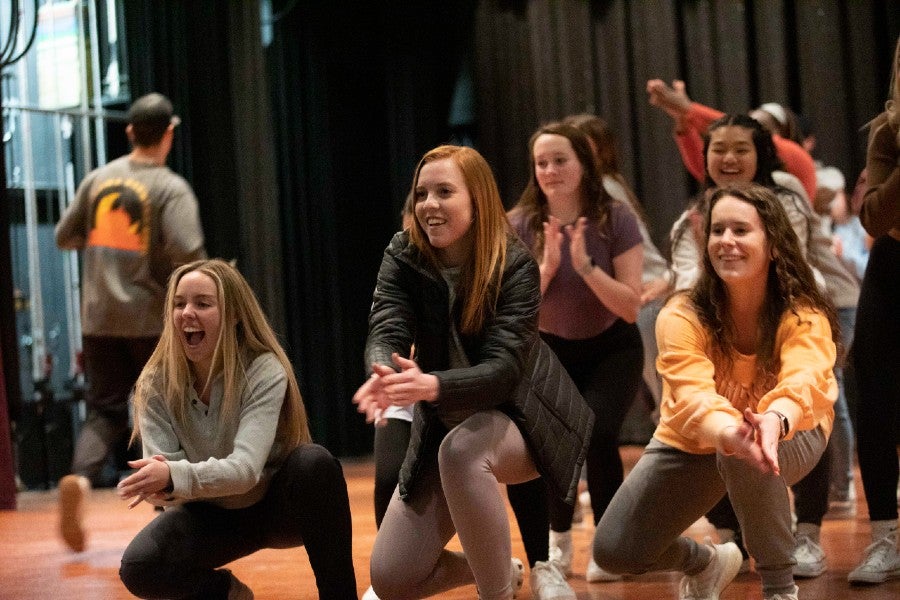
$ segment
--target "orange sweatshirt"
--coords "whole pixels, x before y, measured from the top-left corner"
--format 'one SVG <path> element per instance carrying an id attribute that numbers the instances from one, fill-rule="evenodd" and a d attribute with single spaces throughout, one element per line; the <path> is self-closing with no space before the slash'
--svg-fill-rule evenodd
<path id="1" fill-rule="evenodd" d="M 756 369 L 756 356 L 733 353 L 730 372 L 725 372 L 726 365 L 711 358 L 712 339 L 710 333 L 702 326 L 688 297 L 682 294 L 671 299 L 658 315 L 656 333 L 659 350 L 657 368 L 663 380 L 660 422 L 654 434 L 656 439 L 688 453 L 705 454 L 715 453 L 717 434 L 725 426 L 738 425 L 743 421 L 743 410 L 747 407 L 758 413 L 774 410 L 784 414 L 792 424 L 788 439 L 798 430 L 808 430 L 821 426 L 826 435 L 830 435 L 834 418 L 833 406 L 838 390 L 833 371 L 836 355 L 829 322 L 825 315 L 811 310 L 785 311 L 776 334 L 776 344 L 780 365 L 777 375 L 760 375 Z"/>

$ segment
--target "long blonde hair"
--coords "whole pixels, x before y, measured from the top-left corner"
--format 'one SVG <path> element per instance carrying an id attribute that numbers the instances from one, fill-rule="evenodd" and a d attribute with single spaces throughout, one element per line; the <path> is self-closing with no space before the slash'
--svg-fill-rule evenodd
<path id="1" fill-rule="evenodd" d="M 196 261 L 178 268 L 169 279 L 165 307 L 163 331 L 160 340 L 137 381 L 134 396 L 134 425 L 131 442 L 140 437 L 141 421 L 149 398 L 160 393 L 176 419 L 181 421 L 185 419 L 191 383 L 190 367 L 174 324 L 173 313 L 176 289 L 181 279 L 188 273 L 196 271 L 211 277 L 216 286 L 221 325 L 212 360 L 212 367 L 204 387 L 209 387 L 213 379 L 221 373 L 224 383 L 221 419 L 227 422 L 238 411 L 247 368 L 254 358 L 270 351 L 283 366 L 288 384 L 279 419 L 275 445 L 285 454 L 297 446 L 311 440 L 306 412 L 292 366 L 262 310 L 254 293 L 242 275 L 228 263 L 219 259 Z"/>
<path id="2" fill-rule="evenodd" d="M 505 263 L 509 227 L 494 176 L 487 162 L 476 150 L 463 146 L 443 145 L 429 151 L 421 159 L 416 168 L 411 189 L 414 195 L 422 168 L 425 164 L 450 158 L 460 169 L 472 200 L 474 221 L 471 226 L 474 235 L 473 248 L 467 260 L 462 266 L 457 297 L 463 299 L 462 316 L 460 331 L 469 335 L 479 333 L 485 321 L 495 308 L 500 289 L 500 283 Z M 435 267 L 439 266 L 436 253 L 420 223 L 414 218 L 409 235 L 413 244 Z"/>

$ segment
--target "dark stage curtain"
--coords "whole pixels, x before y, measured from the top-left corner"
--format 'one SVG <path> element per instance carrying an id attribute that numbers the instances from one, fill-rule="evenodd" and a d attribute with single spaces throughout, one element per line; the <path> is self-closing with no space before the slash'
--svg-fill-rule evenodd
<path id="1" fill-rule="evenodd" d="M 259 294 L 296 367 L 316 439 L 341 456 L 369 452 L 372 434 L 349 401 L 364 376 L 362 355 L 372 291 L 382 251 L 399 225 L 399 214 L 416 161 L 426 149 L 448 141 L 469 140 L 493 165 L 505 203 L 514 203 L 528 178 L 527 139 L 540 122 L 589 110 L 607 118 L 618 134 L 626 173 L 643 199 L 654 237 L 661 243 L 693 188 L 676 152 L 668 117 L 648 105 L 644 88 L 647 78 L 685 79 L 692 98 L 728 111 L 743 111 L 765 100 L 781 101 L 814 119 L 822 161 L 841 167 L 851 183 L 864 162 L 862 125 L 880 110 L 886 95 L 892 49 L 900 29 L 895 3 L 884 0 L 850 1 L 628 0 L 496 0 L 376 2 L 273 0 L 271 20 L 262 23 L 257 2 L 201 0 L 131 0 L 125 4 L 131 85 L 135 95 L 156 89 L 170 96 L 184 117 L 170 164 L 190 181 L 198 194 L 210 254 L 234 258 Z M 466 107 L 466 89 L 471 89 L 475 105 Z M 260 43 L 260 26 L 267 32 L 266 45 Z"/>
<path id="2" fill-rule="evenodd" d="M 365 376 L 362 358 L 373 288 L 383 249 L 399 226 L 401 209 L 415 164 L 424 151 L 450 139 L 449 114 L 452 94 L 464 60 L 465 32 L 470 30 L 473 3 L 413 2 L 402 3 L 304 2 L 274 3 L 273 43 L 268 51 L 275 114 L 278 167 L 285 246 L 284 274 L 288 306 L 288 333 L 313 419 L 314 437 L 330 441 L 344 455 L 371 451 L 372 432 L 355 411 L 350 398 Z"/>
<path id="3" fill-rule="evenodd" d="M 153 90 L 167 94 L 184 120 L 177 130 L 169 165 L 192 183 L 199 200 L 208 252 L 212 256 L 233 259 L 254 288 L 276 331 L 284 333 L 284 294 L 281 274 L 282 250 L 270 104 L 260 36 L 259 7 L 253 2 L 207 0 L 194 2 L 144 0 L 125 3 L 131 87 L 133 98 Z"/>
<path id="4" fill-rule="evenodd" d="M 399 215 L 416 161 L 425 150 L 452 139 L 461 126 L 451 123 L 451 105 L 470 45 L 475 2 L 438 2 L 378 3 L 295 1 L 272 2 L 272 17 L 262 22 L 255 2 L 177 1 L 140 0 L 126 4 L 130 72 L 134 96 L 156 89 L 170 96 L 184 117 L 169 164 L 191 182 L 199 198 L 209 252 L 236 260 L 260 297 L 293 360 L 310 417 L 314 438 L 340 456 L 370 452 L 373 432 L 356 412 L 350 398 L 365 376 L 362 356 L 372 292 L 383 249 L 399 226 Z M 266 47 L 261 44 L 260 27 L 267 32 Z"/>

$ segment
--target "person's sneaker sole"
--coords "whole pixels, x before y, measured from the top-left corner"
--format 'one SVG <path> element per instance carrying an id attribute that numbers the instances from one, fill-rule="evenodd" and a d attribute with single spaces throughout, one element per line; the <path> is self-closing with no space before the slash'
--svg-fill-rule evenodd
<path id="1" fill-rule="evenodd" d="M 61 479 L 59 485 L 60 531 L 64 541 L 74 552 L 84 552 L 86 538 L 83 525 L 83 507 L 87 491 L 80 476 L 68 475 Z"/>
<path id="2" fill-rule="evenodd" d="M 890 580 L 900 578 L 900 568 L 899 568 L 889 572 L 875 572 L 867 573 L 867 572 L 848 575 L 848 581 L 852 584 L 878 584 L 886 582 Z"/>

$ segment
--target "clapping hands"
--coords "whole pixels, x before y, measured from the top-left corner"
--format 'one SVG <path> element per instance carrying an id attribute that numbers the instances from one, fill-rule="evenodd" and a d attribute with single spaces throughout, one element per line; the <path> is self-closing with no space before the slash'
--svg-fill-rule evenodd
<path id="1" fill-rule="evenodd" d="M 406 406 L 419 401 L 432 401 L 436 399 L 439 391 L 439 383 L 436 376 L 422 372 L 415 360 L 405 358 L 394 352 L 391 358 L 393 363 L 398 367 L 399 371 L 387 365 L 373 364 L 371 375 L 354 394 L 353 401 L 357 406 L 357 410 L 366 415 L 366 422 L 381 425 L 383 411 L 391 405 Z"/>

